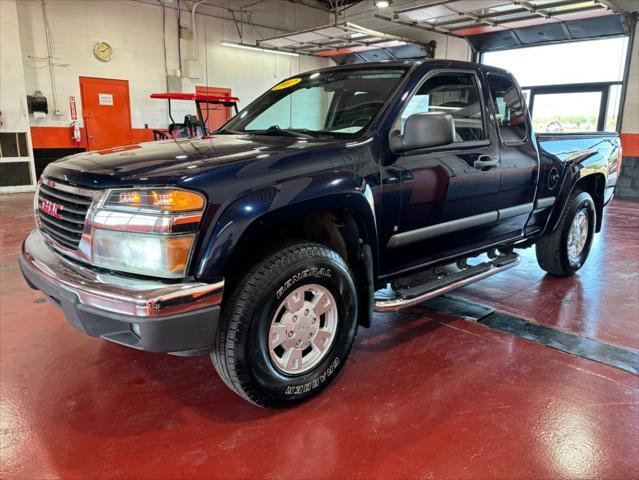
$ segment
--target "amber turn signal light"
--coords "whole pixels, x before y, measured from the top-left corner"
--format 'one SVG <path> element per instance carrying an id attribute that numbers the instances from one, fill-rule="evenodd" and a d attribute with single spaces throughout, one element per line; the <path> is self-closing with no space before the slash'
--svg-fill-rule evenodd
<path id="1" fill-rule="evenodd" d="M 178 189 L 134 189 L 130 190 L 116 190 L 111 192 L 105 204 L 105 206 L 147 210 L 151 210 L 173 212 L 200 211 L 204 209 L 205 199 L 201 194 L 189 191 Z"/>

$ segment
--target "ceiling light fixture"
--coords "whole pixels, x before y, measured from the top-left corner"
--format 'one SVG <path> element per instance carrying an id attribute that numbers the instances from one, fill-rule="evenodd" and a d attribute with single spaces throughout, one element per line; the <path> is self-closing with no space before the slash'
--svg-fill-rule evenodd
<path id="1" fill-rule="evenodd" d="M 375 6 L 378 8 L 386 8 L 390 6 L 392 2 L 389 0 L 376 0 L 375 2 Z"/>
<path id="2" fill-rule="evenodd" d="M 255 46 L 247 45 L 239 43 L 222 41 L 221 44 L 223 46 L 243 49 L 256 51 L 289 56 L 298 57 L 299 54 L 292 52 L 287 52 L 278 50 L 263 48 Z"/>

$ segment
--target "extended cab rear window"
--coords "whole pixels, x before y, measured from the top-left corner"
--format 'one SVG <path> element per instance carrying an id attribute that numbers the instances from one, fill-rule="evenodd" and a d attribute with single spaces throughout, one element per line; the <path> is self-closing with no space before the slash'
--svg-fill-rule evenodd
<path id="1" fill-rule="evenodd" d="M 493 102 L 498 127 L 501 138 L 504 143 L 517 143 L 526 141 L 527 137 L 527 130 L 525 114 L 525 102 L 520 92 L 512 78 L 507 75 L 494 73 L 487 73 L 487 80 Z"/>

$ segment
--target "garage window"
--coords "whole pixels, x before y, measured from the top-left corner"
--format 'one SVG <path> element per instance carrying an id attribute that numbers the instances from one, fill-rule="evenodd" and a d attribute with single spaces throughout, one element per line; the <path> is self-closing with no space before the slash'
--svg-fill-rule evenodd
<path id="1" fill-rule="evenodd" d="M 29 157 L 29 152 L 27 146 L 26 133 L 22 132 L 0 132 L 0 158 L 25 157 Z"/>
<path id="2" fill-rule="evenodd" d="M 628 41 L 627 37 L 614 38 L 588 41 L 572 42 L 491 52 L 487 52 L 482 55 L 482 63 L 506 69 L 514 75 L 522 86 L 560 85 L 607 82 L 621 82 L 623 77 L 625 59 Z"/>
<path id="3" fill-rule="evenodd" d="M 600 130 L 613 131 L 617 129 L 621 89 L 628 43 L 627 36 L 606 39 L 574 42 L 483 53 L 482 63 L 508 69 L 523 86 L 535 131 L 551 133 L 573 133 Z"/>

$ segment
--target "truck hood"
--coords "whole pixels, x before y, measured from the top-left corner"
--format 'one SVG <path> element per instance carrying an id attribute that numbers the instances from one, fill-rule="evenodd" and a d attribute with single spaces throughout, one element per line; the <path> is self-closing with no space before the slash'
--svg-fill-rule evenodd
<path id="1" fill-rule="evenodd" d="M 49 165 L 44 174 L 78 185 L 99 188 L 109 188 L 134 184 L 162 185 L 179 184 L 198 174 L 230 164 L 248 163 L 268 158 L 269 164 L 274 166 L 280 158 L 293 156 L 301 153 L 344 144 L 345 140 L 333 140 L 277 136 L 245 135 L 212 135 L 207 137 L 175 140 L 168 140 L 123 146 L 98 151 L 86 152 L 63 158 Z"/>

